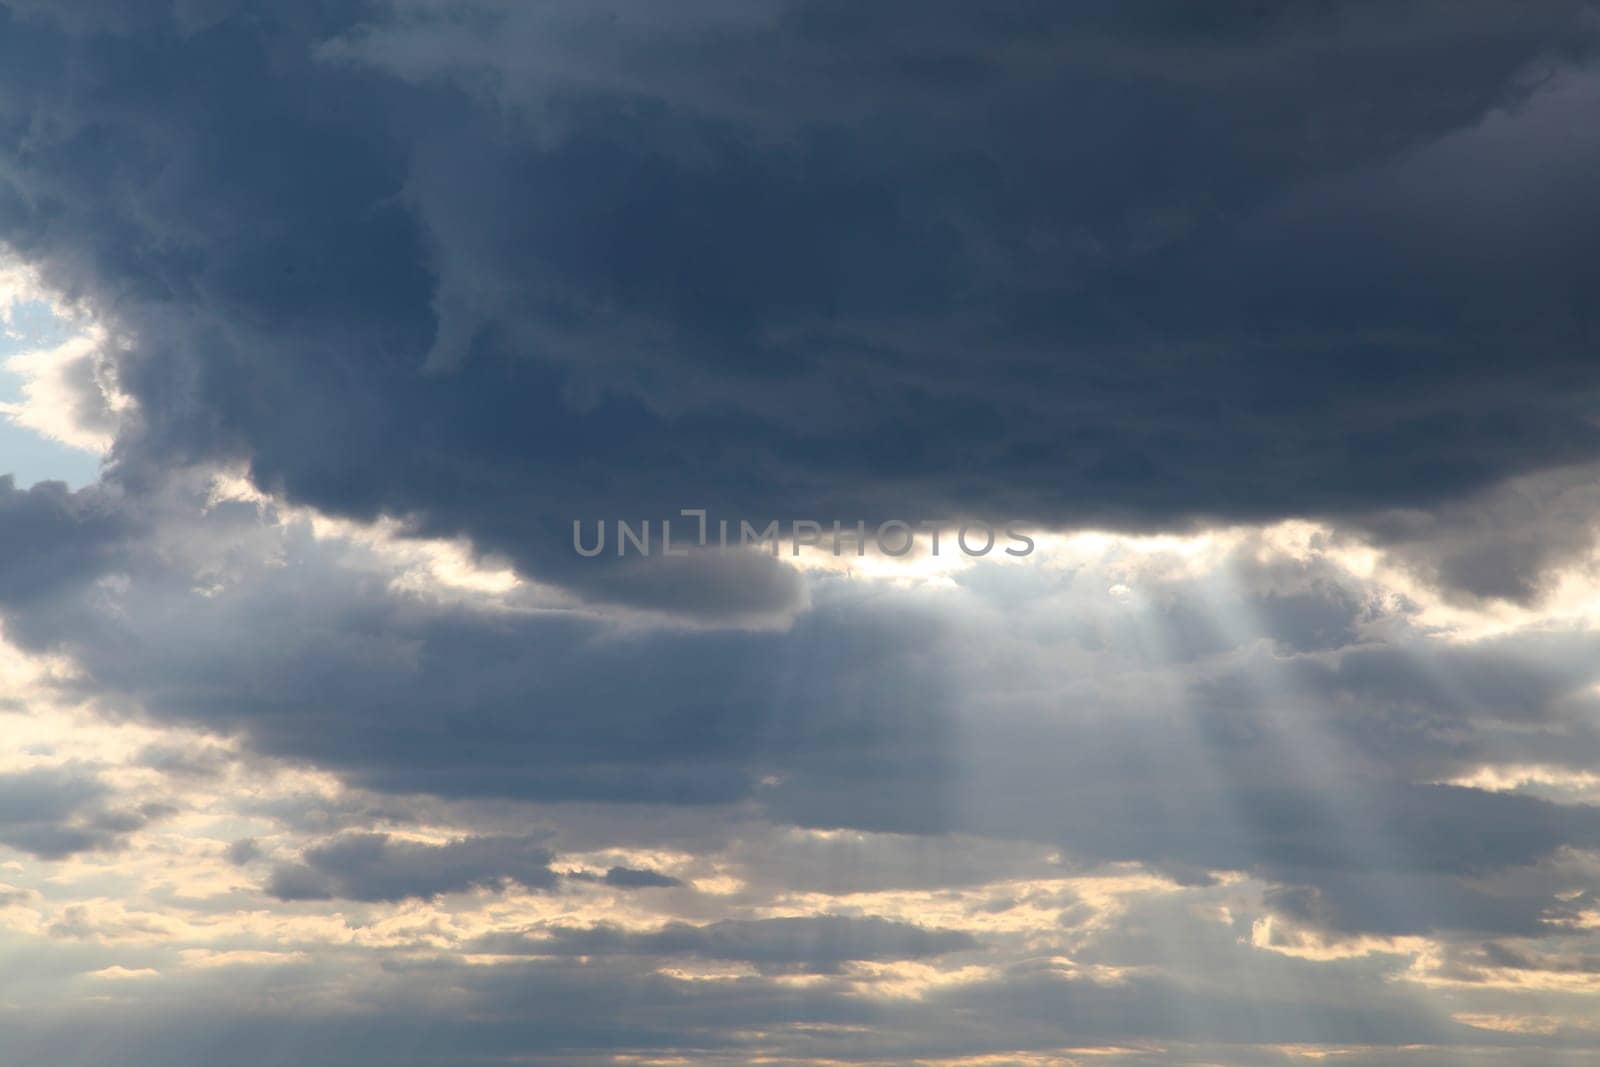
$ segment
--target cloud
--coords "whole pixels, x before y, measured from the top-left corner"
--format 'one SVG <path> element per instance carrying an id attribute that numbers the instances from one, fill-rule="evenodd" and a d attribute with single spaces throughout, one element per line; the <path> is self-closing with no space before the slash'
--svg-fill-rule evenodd
<path id="1" fill-rule="evenodd" d="M 1372 1063 L 1590 1059 L 1598 808 L 1595 572 L 1594 147 L 1583 131 L 1600 108 L 1592 4 L 1338 3 L 1155 11 L 1120 4 L 701 2 L 601 10 L 580 2 L 152 0 L 121 4 L 0 0 L 0 240 L 92 328 L 74 345 L 25 362 L 24 422 L 108 452 L 96 486 L 0 483 L 1 700 L 15 744 L 0 768 L 0 842 L 23 856 L 5 874 L 0 1057 L 21 1062 L 407 1062 L 1039 1062 L 1118 1050 L 1130 1063 L 1275 1063 L 1307 1052 Z M 1030 560 L 776 558 L 749 550 L 585 559 L 572 549 L 571 522 L 682 520 L 685 507 L 737 522 L 1021 517 L 1040 541 Z"/>
<path id="2" fill-rule="evenodd" d="M 526 839 L 491 837 L 466 838 L 439 844 L 400 840 L 384 834 L 346 834 L 306 850 L 299 863 L 275 867 L 266 891 L 281 900 L 322 900 L 335 898 L 365 901 L 395 901 L 410 897 L 423 898 L 478 888 L 494 889 L 511 883 L 530 889 L 551 888 L 558 878 L 548 865 L 551 853 Z"/>
<path id="3" fill-rule="evenodd" d="M 1600 507 L 1593 466 L 1585 464 L 1523 476 L 1440 509 L 1397 509 L 1372 515 L 1365 523 L 1394 556 L 1407 562 L 1430 582 L 1466 598 L 1496 598 L 1534 605 L 1555 590 L 1562 569 L 1590 565 Z"/>
<path id="4" fill-rule="evenodd" d="M 60 482 L 41 482 L 28 489 L 17 489 L 11 475 L 0 475 L 0 548 L 6 562 L 0 568 L 0 601 L 14 608 L 25 606 L 35 597 L 95 579 L 107 568 L 117 547 L 131 532 L 127 514 L 110 495 L 96 486 L 73 492 Z"/>
<path id="5" fill-rule="evenodd" d="M 70 767 L 37 769 L 0 776 L 0 844 L 45 859 L 58 859 L 82 852 L 118 848 L 128 835 L 144 826 L 156 811 L 120 808 L 113 793 L 91 772 Z"/>
<path id="6" fill-rule="evenodd" d="M 428 599 L 394 583 L 383 554 L 346 534 L 319 536 L 300 519 L 237 502 L 195 510 L 202 493 L 181 486 L 141 501 L 130 526 L 156 536 L 115 543 L 113 582 L 80 575 L 14 623 L 14 639 L 72 655 L 80 673 L 57 683 L 64 692 L 140 708 L 146 715 L 242 738 L 253 751 L 331 769 L 353 785 L 401 795 L 725 808 L 747 804 L 783 823 L 904 834 L 966 834 L 1051 843 L 1080 863 L 1136 861 L 1204 882 L 1212 871 L 1251 870 L 1291 885 L 1321 885 L 1348 871 L 1468 876 L 1535 863 L 1561 849 L 1595 847 L 1600 828 L 1594 808 L 1451 784 L 1500 759 L 1581 768 L 1600 747 L 1584 712 L 1595 677 L 1592 637 L 1582 631 L 1535 633 L 1465 645 L 1427 636 L 1389 595 L 1321 551 L 1275 547 L 1261 534 L 1181 566 L 1159 552 L 1140 564 L 1107 552 L 1067 571 L 1034 564 L 1021 591 L 1002 567 L 972 569 L 947 589 L 893 590 L 818 575 L 808 581 L 810 606 L 783 629 L 682 629 L 522 604 L 515 588 L 484 604 Z M 387 899 L 318 867 L 315 854 L 278 870 L 270 886 L 281 897 Z M 1140 590 L 1131 603 L 1105 593 L 1124 579 Z M 1075 693 L 1070 715 L 1055 711 L 1058 692 Z M 438 893 L 424 877 L 412 896 Z"/>
<path id="7" fill-rule="evenodd" d="M 754 920 L 726 920 L 698 927 L 678 922 L 650 932 L 631 932 L 612 927 L 549 930 L 540 936 L 498 935 L 483 939 L 473 948 L 484 953 L 590 956 L 628 955 L 707 959 L 746 962 L 781 971 L 833 972 L 849 961 L 915 960 L 978 948 L 980 943 L 966 932 L 928 929 L 873 917 L 811 916 Z"/>
<path id="8" fill-rule="evenodd" d="M 608 869 L 603 877 L 604 884 L 619 888 L 665 888 L 683 885 L 681 880 L 652 870 L 619 866 L 615 866 Z"/>
<path id="9" fill-rule="evenodd" d="M 0 413 L 18 425 L 76 449 L 97 453 L 108 451 L 117 427 L 115 388 L 103 380 L 106 339 L 91 330 L 69 339 L 52 348 L 16 354 L 5 359 L 4 370 L 24 377 L 22 402 L 0 404 Z"/>
<path id="10" fill-rule="evenodd" d="M 247 462 L 257 482 L 335 514 L 405 516 L 424 532 L 463 535 L 566 587 L 696 614 L 780 613 L 795 595 L 783 573 L 691 576 L 577 560 L 566 542 L 571 519 L 671 515 L 696 504 L 736 517 L 933 518 L 966 511 L 1056 523 L 1139 526 L 1433 506 L 1519 475 L 1596 456 L 1579 285 L 1595 234 L 1580 224 L 1588 150 L 1562 133 L 1595 96 L 1582 3 L 1554 3 L 1512 20 L 1491 5 L 1236 11 L 1205 20 L 1028 4 L 981 12 L 943 4 L 865 14 L 807 1 L 604 16 L 568 4 L 275 5 L 269 31 L 228 5 L 197 21 L 158 5 L 12 16 L 2 100 L 38 114 L 25 153 L 13 138 L 0 234 L 57 286 L 84 297 L 131 347 L 114 356 L 117 382 L 139 409 L 113 453 L 118 478 L 207 456 Z M 86 91 L 50 94 L 50 73 L 70 61 Z M 1429 94 L 1383 93 L 1414 70 L 1428 71 Z M 1476 588 L 1521 596 L 1528 583 L 1487 578 Z"/>

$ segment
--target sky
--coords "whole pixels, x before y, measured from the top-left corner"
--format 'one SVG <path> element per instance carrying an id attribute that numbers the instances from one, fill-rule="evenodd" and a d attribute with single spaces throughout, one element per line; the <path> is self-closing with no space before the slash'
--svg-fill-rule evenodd
<path id="1" fill-rule="evenodd" d="M 1600 542 L 1600 8 L 1584 0 L 1217 3 L 900 0 L 0 0 L 0 1061 L 68 1067 L 499 1067 L 506 1064 L 833 1067 L 1576 1067 L 1600 1056 Z M 652 551 L 628 550 L 617 523 L 655 531 Z M 989 527 L 993 550 L 965 551 L 956 532 Z M 833 526 L 877 535 L 832 550 Z M 781 543 L 740 543 L 776 520 Z"/>
<path id="2" fill-rule="evenodd" d="M 0 416 L 0 454 L 5 456 L 6 472 L 26 484 L 47 480 L 59 481 L 77 489 L 97 480 L 100 449 L 62 439 L 59 425 L 52 427 L 41 420 L 59 408 L 59 397 L 48 394 L 49 375 L 42 372 L 45 365 L 57 365 L 69 356 L 61 346 L 83 346 L 84 340 L 69 317 L 59 313 L 49 300 L 35 298 L 37 283 L 26 277 L 26 269 L 13 262 L 9 271 L 0 270 L 0 315 L 4 315 L 0 336 Z"/>

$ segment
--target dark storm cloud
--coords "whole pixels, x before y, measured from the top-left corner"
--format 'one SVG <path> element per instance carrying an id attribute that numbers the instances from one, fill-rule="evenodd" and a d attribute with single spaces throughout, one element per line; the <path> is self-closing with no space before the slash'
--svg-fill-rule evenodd
<path id="1" fill-rule="evenodd" d="M 552 888 L 558 877 L 549 867 L 550 852 L 529 839 L 504 837 L 469 837 L 437 845 L 394 838 L 384 834 L 347 834 L 305 850 L 300 862 L 275 868 L 266 891 L 282 900 L 348 899 L 362 901 L 396 901 L 408 898 L 430 898 L 446 893 L 514 884 L 533 889 Z"/>
<path id="2" fill-rule="evenodd" d="M 795 3 L 594 9 L 568 4 L 9 5 L 0 50 L 0 235 L 135 341 L 116 364 L 142 415 L 118 446 L 119 476 L 134 485 L 152 468 L 206 457 L 245 457 L 259 482 L 336 513 L 406 515 L 422 530 L 467 533 L 528 569 L 600 596 L 694 609 L 704 574 L 619 577 L 571 558 L 569 520 L 666 515 L 700 504 L 737 516 L 930 516 L 977 511 L 1056 521 L 1168 525 L 1199 517 L 1364 512 L 1449 498 L 1515 474 L 1598 454 L 1589 314 L 1597 238 L 1587 206 L 1593 146 L 1567 135 L 1596 111 L 1584 4 L 1347 4 L 1136 9 L 1115 5 Z M 783 582 L 728 580 L 703 609 L 737 616 L 781 610 L 795 595 Z M 1485 574 L 1467 586 L 1517 594 L 1526 583 Z"/>

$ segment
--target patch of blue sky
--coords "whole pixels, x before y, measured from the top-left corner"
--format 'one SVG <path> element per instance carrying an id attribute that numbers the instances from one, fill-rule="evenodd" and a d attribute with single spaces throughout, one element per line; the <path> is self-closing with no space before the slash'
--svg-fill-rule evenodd
<path id="1" fill-rule="evenodd" d="M 19 487 L 49 480 L 66 482 L 71 488 L 79 488 L 98 480 L 100 457 L 96 454 L 66 445 L 0 414 L 0 474 L 11 474 Z M 0 404 L 13 404 L 23 401 L 24 376 L 6 366 L 10 358 L 25 352 L 58 346 L 71 338 L 75 331 L 74 324 L 57 316 L 47 304 L 37 301 L 19 301 L 11 307 L 8 321 L 0 331 Z"/>

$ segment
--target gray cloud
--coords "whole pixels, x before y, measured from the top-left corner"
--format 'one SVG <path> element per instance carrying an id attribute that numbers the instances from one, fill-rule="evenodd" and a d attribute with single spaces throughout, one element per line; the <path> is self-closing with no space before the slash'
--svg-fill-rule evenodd
<path id="1" fill-rule="evenodd" d="M 125 808 L 92 771 L 67 767 L 30 770 L 0 775 L 0 843 L 42 859 L 58 859 L 82 852 L 113 849 L 121 845 L 127 835 L 145 826 L 153 816 L 164 813 L 158 809 Z"/>
<path id="2" fill-rule="evenodd" d="M 476 888 L 495 888 L 510 882 L 528 888 L 551 888 L 558 878 L 549 867 L 550 852 L 527 839 L 495 837 L 464 838 L 439 845 L 396 839 L 386 834 L 351 833 L 306 850 L 298 864 L 278 866 L 273 872 L 266 891 L 282 900 L 319 900 L 336 898 L 366 901 L 394 901 L 412 897 L 424 898 Z"/>
<path id="3" fill-rule="evenodd" d="M 613 927 L 555 929 L 541 936 L 495 935 L 481 940 L 473 947 L 488 953 L 547 955 L 633 955 L 741 961 L 780 971 L 832 972 L 848 961 L 882 961 L 922 959 L 980 947 L 978 940 L 963 931 L 939 930 L 876 918 L 818 916 L 753 920 L 724 920 L 703 926 L 675 923 L 651 932 L 632 932 Z"/>
<path id="4" fill-rule="evenodd" d="M 7 970 L 38 976 L 0 999 L 0 1053 L 19 1062 L 588 1063 L 670 1055 L 695 1062 L 928 1061 L 1127 1045 L 1133 1063 L 1282 1063 L 1284 1045 L 1323 1043 L 1355 1062 L 1581 1062 L 1595 1035 L 1537 1022 L 1583 1009 L 1493 987 L 1498 970 L 1584 975 L 1600 807 L 1460 784 L 1524 763 L 1577 782 L 1597 762 L 1595 634 L 1563 619 L 1467 641 L 1329 552 L 1361 535 L 1459 606 L 1534 605 L 1593 548 L 1596 372 L 1592 117 L 1600 110 L 1592 4 L 1405 3 L 1145 8 L 1119 4 L 766 2 L 641 5 L 209 0 L 0 4 L 0 239 L 91 312 L 114 340 L 74 372 L 74 410 L 118 437 L 99 486 L 0 484 L 0 599 L 7 643 L 71 663 L 28 684 L 84 713 L 211 736 L 142 748 L 127 774 L 223 795 L 243 760 L 332 773 L 340 793 L 226 797 L 205 840 L 160 844 L 227 864 L 210 879 L 119 897 L 135 866 L 85 876 L 86 903 L 0 896 L 42 912 Z M 755 552 L 584 561 L 570 549 L 571 520 L 669 518 L 694 505 L 730 519 L 1023 517 L 1048 526 L 1174 531 L 1292 517 L 1324 520 L 1319 549 L 1292 559 L 1252 533 L 1204 565 L 1151 555 L 967 570 L 921 586 L 800 572 Z M 43 863 L 123 847 L 167 809 L 123 796 L 95 769 L 0 775 L 0 842 Z M 401 581 L 382 551 L 208 490 L 215 470 L 243 470 L 278 502 L 468 542 L 527 581 L 497 597 Z M 401 949 L 342 941 L 285 953 L 254 924 L 214 960 L 168 931 L 156 909 L 331 917 L 353 902 L 393 923 Z M 618 902 L 629 923 L 495 932 L 447 909 L 512 886 Z M 1293 952 L 1366 938 L 1429 938 L 1451 998 L 1426 993 L 1402 947 L 1299 960 Z M 556 854 L 617 850 L 605 875 L 558 874 Z M 743 965 L 711 982 L 676 975 L 681 960 Z M 111 420 L 99 390 L 112 379 L 135 403 Z M 1461 1020 L 1523 1014 L 1537 1025 L 1492 1031 Z M 937 929 L 870 912 L 937 910 Z M 445 844 L 414 841 L 412 826 L 457 828 Z"/>
<path id="5" fill-rule="evenodd" d="M 171 1004 L 153 1021 L 116 1004 L 74 1029 L 52 1013 L 7 1021 L 5 1047 L 20 1053 L 54 1048 L 66 1064 L 91 1063 L 105 1026 L 118 1022 L 124 1063 L 151 1065 L 232 1047 L 247 1066 L 287 1054 L 310 1067 L 328 1067 L 353 1054 L 379 1059 L 403 1056 L 419 1064 L 487 1063 L 510 1054 L 552 1061 L 598 1063 L 615 1054 L 681 1052 L 714 1063 L 748 1062 L 753 1056 L 857 1062 L 919 1059 L 940 1051 L 1048 1054 L 1156 1033 L 1167 1051 L 1144 1052 L 1148 1064 L 1182 1063 L 1190 1055 L 1255 1057 L 1249 1045 L 1353 1040 L 1382 1049 L 1391 1062 L 1407 1062 L 1406 1046 L 1465 1040 L 1507 1056 L 1544 1055 L 1537 1037 L 1472 1031 L 1373 981 L 1337 1006 L 1316 1005 L 1305 968 L 1282 967 L 1276 990 L 1248 999 L 1219 994 L 1194 996 L 1169 983 L 1140 977 L 1109 984 L 1059 973 L 1043 962 L 1021 965 L 978 983 L 936 993 L 926 1001 L 868 1002 L 828 983 L 802 994 L 761 979 L 691 984 L 640 971 L 632 959 L 585 965 L 562 961 L 469 969 L 426 963 L 394 964 L 408 981 L 377 1006 L 352 1017 L 293 1017 L 261 1012 L 202 1015 L 193 1004 Z M 472 994 L 486 1015 L 470 1021 L 441 1012 L 419 996 L 424 986 Z M 1569 1047 L 1593 1049 L 1576 1035 Z"/>
<path id="6" fill-rule="evenodd" d="M 681 880 L 649 869 L 633 868 L 622 866 L 613 866 L 607 870 L 603 878 L 604 883 L 610 886 L 621 888 L 668 888 L 683 885 Z"/>
<path id="7" fill-rule="evenodd" d="M 132 533 L 127 512 L 111 495 L 95 487 L 71 493 L 62 482 L 41 482 L 28 489 L 17 489 L 11 475 L 0 475 L 0 550 L 5 560 L 0 569 L 0 603 L 22 608 L 35 598 L 94 580 L 102 574 L 117 547 Z"/>
<path id="8" fill-rule="evenodd" d="M 1510 17 L 1494 5 L 1298 6 L 1269 15 L 1237 8 L 1206 19 L 1026 3 L 978 11 L 945 3 L 861 13 L 811 0 L 602 17 L 569 5 L 408 5 L 404 16 L 351 5 L 223 5 L 199 20 L 161 5 L 15 18 L 1 98 L 14 116 L 40 116 L 10 141 L 0 234 L 136 342 L 116 359 L 118 380 L 141 404 L 116 453 L 118 479 L 205 457 L 246 460 L 259 483 L 342 515 L 406 515 L 424 531 L 466 534 L 531 571 L 594 595 L 722 615 L 783 609 L 795 593 L 782 574 L 680 577 L 665 562 L 630 575 L 574 560 L 565 539 L 571 518 L 671 514 L 694 503 L 745 516 L 928 517 L 973 510 L 1054 522 L 1162 526 L 1204 519 L 1428 507 L 1524 473 L 1595 456 L 1585 325 L 1587 148 L 1562 132 L 1592 109 L 1591 36 L 1577 0 Z M 1448 561 L 1443 576 L 1486 591 L 1522 595 L 1528 579 L 1457 576 Z M 88 91 L 54 94 L 50 74 L 68 62 Z M 1420 70 L 1428 93 L 1392 91 Z"/>
<path id="9" fill-rule="evenodd" d="M 1295 885 L 1330 887 L 1343 872 L 1468 876 L 1535 863 L 1562 848 L 1595 847 L 1600 824 L 1594 808 L 1437 784 L 1502 759 L 1583 768 L 1600 749 L 1586 711 L 1596 677 L 1591 637 L 1558 631 L 1466 645 L 1431 640 L 1349 575 L 1325 564 L 1253 563 L 1255 548 L 1241 549 L 1213 576 L 1154 578 L 1134 605 L 1106 599 L 1104 579 L 1032 572 L 1025 590 L 980 568 L 950 594 L 858 592 L 848 582 L 813 581 L 812 604 L 783 630 L 630 629 L 571 612 L 493 613 L 399 597 L 374 577 L 374 560 L 248 508 L 217 508 L 195 517 L 182 493 L 143 505 L 161 540 L 118 546 L 116 596 L 138 612 L 108 611 L 105 590 L 78 582 L 19 619 L 13 638 L 71 653 L 85 671 L 67 690 L 132 702 L 151 715 L 245 737 L 256 751 L 331 767 L 352 784 L 396 794 L 697 806 L 753 805 L 777 821 L 908 834 L 966 833 L 1060 845 L 1077 862 L 1139 861 L 1203 885 L 1208 871 L 1246 869 Z M 364 898 L 375 891 L 308 863 L 281 868 L 271 886 L 279 896 Z M 1388 928 L 1396 920 L 1356 907 L 1340 927 Z M 1072 714 L 1060 715 L 1048 694 L 1066 686 L 1076 693 Z M 328 828 L 358 828 L 375 813 L 352 810 Z M 1010 660 L 1003 676 L 989 666 L 995 654 Z M 236 550 L 251 543 L 262 564 Z"/>
<path id="10" fill-rule="evenodd" d="M 1501 599 L 1533 604 L 1550 591 L 1555 568 L 1582 562 L 1585 553 L 1595 544 L 1595 531 L 1600 514 L 1600 497 L 1592 465 L 1581 465 L 1521 477 L 1439 509 L 1398 509 L 1376 513 L 1364 522 L 1396 558 L 1408 562 L 1424 579 L 1466 598 Z"/>

